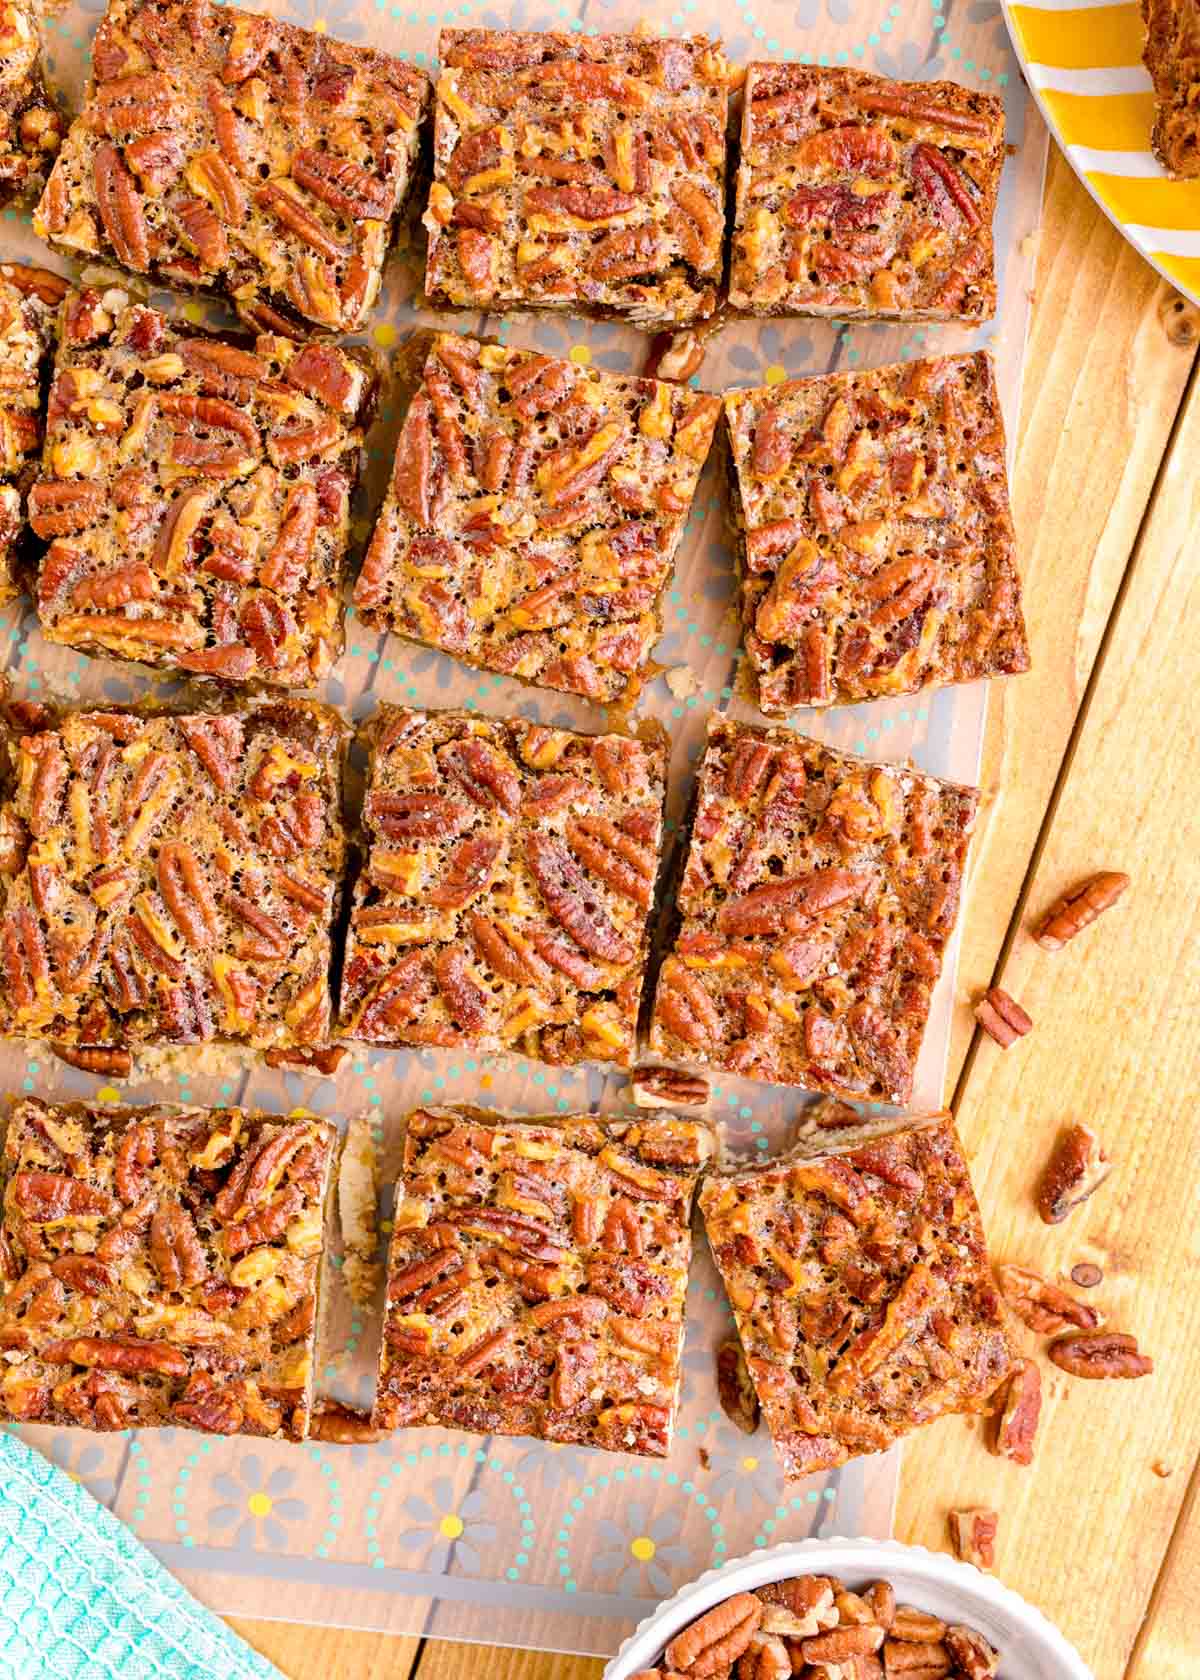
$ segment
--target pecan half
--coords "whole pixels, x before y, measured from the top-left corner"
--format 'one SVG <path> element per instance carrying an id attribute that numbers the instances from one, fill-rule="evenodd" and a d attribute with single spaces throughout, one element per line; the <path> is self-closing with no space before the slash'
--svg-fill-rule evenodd
<path id="1" fill-rule="evenodd" d="M 115 147 L 105 141 L 96 150 L 93 161 L 93 181 L 97 204 L 105 232 L 120 261 L 128 267 L 144 272 L 150 264 L 149 235 L 141 200 L 129 171 Z"/>
<path id="2" fill-rule="evenodd" d="M 1102 1322 L 1101 1315 L 1093 1308 L 1078 1300 L 1034 1271 L 1011 1263 L 996 1266 L 996 1277 L 1006 1302 L 1027 1326 L 1040 1334 L 1055 1334 L 1070 1327 L 1088 1331 L 1097 1329 Z"/>
<path id="3" fill-rule="evenodd" d="M 1050 1360 L 1061 1369 L 1074 1376 L 1093 1379 L 1110 1378 L 1138 1378 L 1153 1373 L 1153 1359 L 1139 1352 L 1135 1338 L 1127 1333 L 1101 1332 L 1096 1334 L 1081 1333 L 1065 1336 L 1052 1344 L 1049 1350 Z"/>
<path id="4" fill-rule="evenodd" d="M 1057 951 L 1119 900 L 1130 884 L 1130 876 L 1120 871 L 1102 871 L 1061 895 L 1044 915 L 1034 934 L 1036 941 L 1046 950 Z"/>
<path id="5" fill-rule="evenodd" d="M 1036 1197 L 1039 1214 L 1046 1224 L 1056 1224 L 1065 1219 L 1072 1209 L 1088 1199 L 1112 1171 L 1112 1165 L 1096 1134 L 1087 1125 L 1075 1124 L 1060 1133 L 1042 1174 Z"/>
<path id="6" fill-rule="evenodd" d="M 751 1593 L 740 1593 L 717 1605 L 675 1637 L 666 1648 L 665 1656 L 668 1668 L 678 1673 L 691 1675 L 697 1680 L 726 1671 L 746 1650 L 763 1614 L 762 1602 Z"/>
<path id="7" fill-rule="evenodd" d="M 709 1083 L 704 1077 L 687 1074 L 667 1067 L 642 1067 L 635 1069 L 630 1082 L 633 1103 L 639 1108 L 654 1108 L 702 1107 L 708 1104 L 710 1094 Z"/>

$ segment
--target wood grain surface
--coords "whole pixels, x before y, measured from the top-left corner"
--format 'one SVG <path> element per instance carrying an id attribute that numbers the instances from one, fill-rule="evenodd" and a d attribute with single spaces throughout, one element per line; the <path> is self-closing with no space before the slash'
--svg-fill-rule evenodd
<path id="1" fill-rule="evenodd" d="M 1055 1275 L 1088 1258 L 1105 1272 L 1091 1299 L 1156 1358 L 1155 1375 L 1134 1383 L 1069 1379 L 1043 1359 L 1038 1337 L 1022 1337 L 1042 1365 L 1046 1397 L 1036 1465 L 1024 1471 L 988 1454 L 979 1424 L 953 1419 L 916 1435 L 906 1447 L 896 1534 L 901 1539 L 944 1548 L 949 1507 L 990 1503 L 1001 1513 L 997 1575 L 1039 1605 L 1075 1643 L 1100 1680 L 1181 1680 L 1200 1671 L 1200 1407 L 1200 1274 L 1195 1203 L 1200 967 L 1200 739 L 1193 711 L 1200 682 L 1200 414 L 1195 314 L 1120 240 L 1055 152 L 1051 154 L 1014 490 L 1035 669 L 1026 677 L 993 688 L 983 776 L 985 800 L 967 905 L 949 1086 L 973 1166 L 994 1253 Z M 295 1680 L 598 1680 L 601 1663 L 466 1645 L 240 1621 L 237 1629 Z M 1057 1128 L 1077 1118 L 1098 1129 L 1118 1167 L 1093 1199 L 1054 1229 L 1037 1219 L 1030 1193 Z M 1044 953 L 1028 935 L 1031 919 L 1065 886 L 1101 866 L 1127 869 L 1134 886 L 1114 910 L 1059 954 Z M 990 983 L 1002 983 L 1034 1016 L 1033 1033 L 1005 1054 L 974 1031 L 970 1003 Z"/>

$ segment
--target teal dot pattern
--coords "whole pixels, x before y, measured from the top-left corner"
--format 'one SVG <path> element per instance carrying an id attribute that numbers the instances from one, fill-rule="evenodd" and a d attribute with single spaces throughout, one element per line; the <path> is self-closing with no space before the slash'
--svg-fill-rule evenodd
<path id="1" fill-rule="evenodd" d="M 896 1457 L 859 1461 L 819 1483 L 781 1490 L 765 1434 L 735 1440 L 716 1403 L 712 1350 L 730 1324 L 730 1309 L 700 1237 L 688 1293 L 681 1405 L 672 1455 L 658 1463 L 535 1442 L 416 1431 L 364 1446 L 214 1440 L 181 1430 L 142 1431 L 121 1439 L 114 1523 L 80 1485 L 22 1447 L 38 1430 L 1 1431 L 6 1482 L 23 1515 L 14 1532 L 0 1532 L 0 1552 L 16 1585 L 0 1595 L 0 1653 L 16 1638 L 55 1639 L 63 1675 L 272 1675 L 137 1549 L 134 1532 L 196 1578 L 239 1582 L 238 1609 L 276 1615 L 281 1581 L 292 1618 L 313 1614 L 285 1556 L 239 1550 L 208 1524 L 215 1478 L 253 1454 L 263 1486 L 285 1468 L 308 1515 L 287 1524 L 287 1553 L 298 1551 L 328 1613 L 377 1591 L 391 1627 L 421 1632 L 429 1603 L 468 1601 L 479 1582 L 479 1628 L 495 1639 L 495 1593 L 538 1612 L 546 1644 L 606 1653 L 640 1614 L 624 1607 L 657 1600 L 722 1559 L 813 1532 L 884 1532 Z M 997 321 L 977 330 L 815 321 L 730 324 L 712 344 L 697 383 L 712 391 L 991 345 L 1011 429 L 1015 420 L 1031 261 L 1021 242 L 1035 224 L 1043 158 L 1026 140 L 1026 97 L 993 0 L 738 0 L 724 11 L 707 0 L 667 0 L 646 14 L 663 31 L 723 33 L 732 63 L 759 57 L 856 67 L 910 79 L 951 77 L 1003 97 L 1014 147 L 997 229 L 1002 305 Z M 237 1059 L 106 1083 L 36 1051 L 0 1050 L 6 1085 L 65 1099 L 241 1103 L 283 1113 L 303 1107 L 337 1120 L 366 1112 L 394 1170 L 398 1116 L 417 1103 L 468 1101 L 530 1113 L 611 1112 L 626 1101 L 624 1074 L 443 1053 L 358 1051 L 329 1080 Z M 664 723 L 672 742 L 667 843 L 677 834 L 712 709 L 756 716 L 741 696 L 741 650 L 716 462 L 706 468 L 663 607 L 663 633 L 639 711 Z M 558 727 L 603 728 L 604 716 L 586 703 L 464 668 L 448 657 L 369 630 L 347 611 L 345 654 L 319 696 L 359 721 L 381 700 L 529 716 Z M 468 0 L 450 9 L 421 9 L 387 0 L 256 0 L 255 8 L 393 51 L 437 75 L 437 30 L 444 24 L 563 29 L 587 35 L 632 28 L 647 10 L 633 0 Z M 641 370 L 646 342 L 623 326 L 554 315 L 438 316 L 423 304 L 419 246 L 401 230 L 372 320 L 356 339 L 386 360 L 414 330 L 446 326 L 626 373 Z M 795 726 L 831 745 L 974 782 L 985 706 L 979 686 L 798 717 Z M 142 670 L 46 644 L 27 603 L 0 609 L 0 668 L 20 694 L 113 704 L 174 696 L 177 687 Z M 371 1396 L 379 1316 L 351 1307 L 335 1256 L 325 1278 L 326 1323 L 317 1386 L 362 1406 Z M 713 1084 L 713 1105 L 729 1150 L 752 1159 L 781 1146 L 798 1103 L 776 1090 L 725 1077 Z M 45 25 L 50 79 L 76 106 L 100 7 L 74 0 Z M 354 511 L 356 545 L 364 546 L 389 468 L 402 409 L 385 396 Z M 4 216 L 10 258 L 44 260 L 26 214 Z M 948 1035 L 949 990 L 927 1033 L 934 1071 Z M 114 1589 L 83 1612 L 94 1546 L 104 1553 L 98 1576 Z M 31 1557 L 50 1587 L 34 1596 L 24 1586 Z M 188 318 L 216 325 L 218 307 L 190 301 Z M 413 1497 L 429 1509 L 428 1535 L 403 1503 Z M 579 1601 L 605 1600 L 606 1615 L 581 1620 Z M 463 1533 L 450 1540 L 440 1525 L 463 1509 Z M 58 1524 L 65 1512 L 74 1549 L 61 1547 Z M 144 1668 L 120 1642 L 136 1633 Z"/>

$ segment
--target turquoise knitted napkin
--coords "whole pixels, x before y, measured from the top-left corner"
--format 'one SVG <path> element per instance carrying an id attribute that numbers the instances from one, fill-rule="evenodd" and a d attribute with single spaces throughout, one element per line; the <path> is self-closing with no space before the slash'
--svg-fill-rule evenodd
<path id="1" fill-rule="evenodd" d="M 13 1435 L 0 1430 L 0 1676 L 14 1680 L 282 1680 L 278 1670 L 248 1646 L 176 1582 L 134 1535 L 79 1485 Z"/>

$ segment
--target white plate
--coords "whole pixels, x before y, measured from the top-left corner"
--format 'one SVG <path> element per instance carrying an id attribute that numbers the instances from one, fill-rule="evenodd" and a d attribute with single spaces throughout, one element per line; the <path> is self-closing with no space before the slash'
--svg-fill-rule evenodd
<path id="1" fill-rule="evenodd" d="M 825 1573 L 836 1575 L 854 1590 L 882 1577 L 891 1583 L 899 1601 L 978 1630 L 999 1650 L 1001 1657 L 997 1680 L 1095 1680 L 1077 1652 L 1041 1613 L 993 1577 L 946 1555 L 892 1541 L 833 1538 L 786 1543 L 731 1561 L 684 1588 L 641 1623 L 605 1668 L 603 1680 L 626 1680 L 637 1671 L 654 1666 L 668 1640 L 710 1608 L 735 1593 L 800 1574 Z"/>

